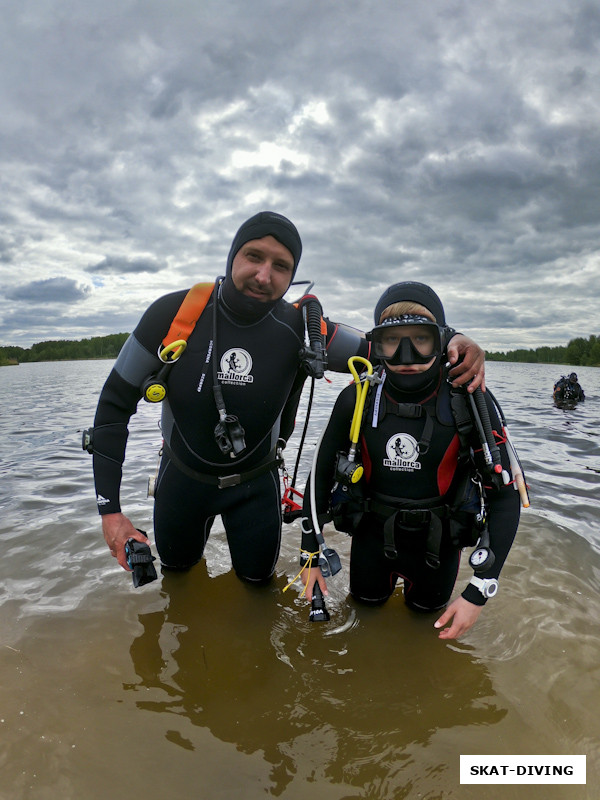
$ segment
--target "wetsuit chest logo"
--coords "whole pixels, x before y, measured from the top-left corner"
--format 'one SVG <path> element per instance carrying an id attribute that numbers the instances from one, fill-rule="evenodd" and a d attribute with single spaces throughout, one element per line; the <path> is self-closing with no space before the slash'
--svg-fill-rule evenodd
<path id="1" fill-rule="evenodd" d="M 391 436 L 386 445 L 386 457 L 382 463 L 392 471 L 416 471 L 421 469 L 421 464 L 418 460 L 419 450 L 417 441 L 410 435 L 406 433 L 398 433 Z"/>
<path id="2" fill-rule="evenodd" d="M 234 348 L 226 351 L 221 358 L 220 363 L 220 370 L 218 373 L 218 379 L 221 383 L 228 384 L 236 384 L 240 385 L 253 383 L 254 377 L 250 374 L 253 364 L 252 359 L 249 353 L 245 350 L 241 348 Z"/>

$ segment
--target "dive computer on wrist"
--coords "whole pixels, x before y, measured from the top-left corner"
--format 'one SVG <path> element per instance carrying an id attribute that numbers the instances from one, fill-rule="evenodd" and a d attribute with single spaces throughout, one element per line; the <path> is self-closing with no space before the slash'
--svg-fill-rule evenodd
<path id="1" fill-rule="evenodd" d="M 492 598 L 497 593 L 499 584 L 497 579 L 492 578 L 486 579 L 475 576 L 473 576 L 470 581 L 481 593 L 486 599 Z"/>

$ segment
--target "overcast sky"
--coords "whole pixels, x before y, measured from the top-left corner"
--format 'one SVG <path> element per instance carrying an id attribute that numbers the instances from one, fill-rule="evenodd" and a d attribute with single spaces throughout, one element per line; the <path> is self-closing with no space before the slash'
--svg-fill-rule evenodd
<path id="1" fill-rule="evenodd" d="M 168 0 L 3 0 L 0 28 L 0 344 L 29 345 L 49 339 L 74 339 L 132 330 L 145 307 L 161 294 L 221 275 L 233 234 L 245 219 L 262 208 L 286 214 L 297 224 L 305 246 L 297 279 L 312 279 L 330 318 L 370 329 L 374 304 L 387 284 L 406 279 L 430 283 L 442 297 L 449 321 L 490 350 L 565 344 L 573 337 L 600 333 L 600 5 L 569 0 L 426 0 Z"/>

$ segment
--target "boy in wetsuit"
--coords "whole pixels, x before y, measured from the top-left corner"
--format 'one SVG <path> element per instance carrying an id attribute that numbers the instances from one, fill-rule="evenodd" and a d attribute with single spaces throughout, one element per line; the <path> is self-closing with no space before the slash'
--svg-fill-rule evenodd
<path id="1" fill-rule="evenodd" d="M 386 603 L 400 578 L 404 581 L 405 604 L 417 611 L 434 612 L 445 608 L 454 589 L 462 546 L 475 544 L 478 534 L 473 531 L 474 516 L 457 510 L 458 496 L 468 486 L 474 465 L 470 457 L 465 458 L 452 408 L 444 354 L 443 329 L 445 318 L 442 302 L 430 287 L 413 282 L 392 285 L 381 297 L 375 309 L 375 327 L 369 336 L 381 363 L 377 371 L 379 383 L 374 383 L 361 429 L 360 458 L 365 474 L 350 493 L 363 496 L 354 502 L 363 510 L 351 519 L 352 539 L 350 566 L 350 593 L 356 600 L 372 605 Z M 490 546 L 494 559 L 481 564 L 473 579 L 435 622 L 441 639 L 457 638 L 472 627 L 488 599 L 497 589 L 497 580 L 518 528 L 520 504 L 517 492 L 496 479 L 486 487 Z M 309 601 L 316 580 L 326 594 L 326 584 L 315 562 L 319 547 L 313 524 L 326 518 L 338 502 L 332 492 L 344 482 L 337 468 L 339 453 L 347 450 L 356 394 L 354 384 L 340 392 L 318 451 L 314 480 L 316 509 L 311 508 L 310 491 L 305 494 L 301 565 L 314 567 L 301 572 Z M 485 400 L 494 431 L 503 430 L 490 398 Z M 498 441 L 504 471 L 510 468 L 504 441 Z M 485 471 L 481 452 L 475 452 L 474 462 L 482 476 Z M 482 449 L 474 433 L 467 433 L 473 452 Z"/>

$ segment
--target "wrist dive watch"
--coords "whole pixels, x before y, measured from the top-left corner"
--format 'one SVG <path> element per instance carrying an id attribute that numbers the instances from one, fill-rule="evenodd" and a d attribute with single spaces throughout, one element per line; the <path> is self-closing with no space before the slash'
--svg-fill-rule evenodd
<path id="1" fill-rule="evenodd" d="M 494 597 L 498 590 L 498 580 L 493 578 L 486 579 L 475 576 L 473 576 L 470 581 L 481 593 L 486 599 Z"/>

